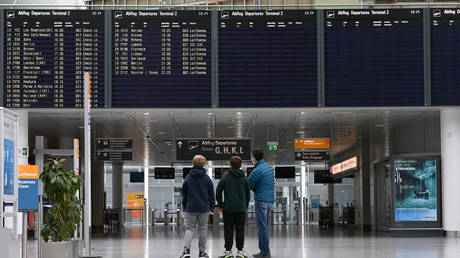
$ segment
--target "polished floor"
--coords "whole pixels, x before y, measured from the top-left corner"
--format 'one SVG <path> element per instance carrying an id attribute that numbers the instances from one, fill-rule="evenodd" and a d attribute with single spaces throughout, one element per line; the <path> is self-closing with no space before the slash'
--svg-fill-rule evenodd
<path id="1" fill-rule="evenodd" d="M 340 258 L 460 258 L 460 238 L 435 237 L 391 237 L 388 233 L 365 232 L 347 229 L 321 230 L 314 226 L 310 226 L 303 228 L 295 226 L 274 226 L 271 230 L 271 243 L 272 257 L 327 258 L 335 257 Z M 105 258 L 136 258 L 159 257 L 179 257 L 182 250 L 184 231 L 182 227 L 168 226 L 157 226 L 147 229 L 136 227 L 128 228 L 119 233 L 113 233 L 102 235 L 94 235 L 92 241 L 93 254 L 101 255 Z M 207 246 L 210 257 L 215 258 L 223 252 L 223 227 L 210 227 Z M 250 224 L 246 230 L 245 250 L 250 254 L 258 252 L 258 244 L 256 227 Z M 36 257 L 36 243 L 32 242 L 28 245 L 29 253 L 28 257 Z M 195 237 L 192 248 L 192 258 L 198 257 L 197 251 L 198 241 Z"/>

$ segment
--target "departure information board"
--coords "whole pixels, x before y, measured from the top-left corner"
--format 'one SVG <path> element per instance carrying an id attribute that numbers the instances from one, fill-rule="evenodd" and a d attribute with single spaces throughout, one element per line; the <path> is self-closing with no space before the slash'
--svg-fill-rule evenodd
<path id="1" fill-rule="evenodd" d="M 431 99 L 432 105 L 460 105 L 460 44 L 460 9 L 431 9 L 431 70 L 432 84 Z"/>
<path id="2" fill-rule="evenodd" d="M 5 46 L 4 106 L 10 108 L 78 108 L 83 107 L 83 96 L 84 72 L 91 72 L 92 102 L 92 107 L 104 107 L 104 11 L 58 10 L 4 10 Z"/>
<path id="3" fill-rule="evenodd" d="M 419 9 L 380 9 L 378 10 L 325 10 L 325 37 L 325 82 L 326 106 L 419 106 L 424 105 L 424 66 L 423 43 L 423 11 Z"/>
<path id="4" fill-rule="evenodd" d="M 112 99 L 113 107 L 211 107 L 211 12 L 207 11 L 114 11 L 112 17 L 113 22 L 112 27 L 113 32 L 112 39 L 112 76 Z"/>
<path id="5" fill-rule="evenodd" d="M 317 91 L 317 18 L 316 11 L 311 10 L 295 11 L 223 11 L 219 12 L 219 107 L 261 107 L 318 106 Z"/>

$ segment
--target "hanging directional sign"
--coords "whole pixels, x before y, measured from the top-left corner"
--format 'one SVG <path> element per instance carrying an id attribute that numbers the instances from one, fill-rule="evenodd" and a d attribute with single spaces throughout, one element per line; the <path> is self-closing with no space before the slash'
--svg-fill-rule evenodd
<path id="1" fill-rule="evenodd" d="M 133 148 L 133 141 L 132 139 L 122 138 L 98 138 L 96 141 L 96 148 L 97 150 L 106 149 L 129 149 Z"/>
<path id="2" fill-rule="evenodd" d="M 97 150 L 96 155 L 97 160 L 102 161 L 126 161 L 133 160 L 133 152 L 131 151 L 98 151 Z"/>
<path id="3" fill-rule="evenodd" d="M 185 161 L 191 161 L 195 155 L 199 154 L 204 156 L 208 160 L 229 160 L 233 156 L 240 156 L 244 160 L 251 160 L 251 139 L 176 139 L 176 160 Z"/>
<path id="4" fill-rule="evenodd" d="M 302 161 L 308 161 L 312 162 L 317 161 L 326 161 L 330 159 L 330 152 L 328 151 L 303 151 L 301 152 L 295 152 L 295 160 Z"/>

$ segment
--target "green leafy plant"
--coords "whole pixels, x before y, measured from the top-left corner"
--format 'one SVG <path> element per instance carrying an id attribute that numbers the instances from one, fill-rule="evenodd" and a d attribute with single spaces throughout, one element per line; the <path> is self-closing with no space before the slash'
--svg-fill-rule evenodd
<path id="1" fill-rule="evenodd" d="M 56 242 L 65 241 L 69 241 L 74 235 L 75 230 L 79 228 L 81 220 L 82 204 L 76 195 L 82 184 L 82 180 L 80 176 L 71 171 L 65 171 L 63 168 L 64 159 L 49 159 L 44 166 L 43 172 L 40 175 L 40 179 L 43 184 L 43 189 L 52 206 L 45 215 L 44 225 L 42 231 L 42 236 L 46 243 L 50 240 Z"/>

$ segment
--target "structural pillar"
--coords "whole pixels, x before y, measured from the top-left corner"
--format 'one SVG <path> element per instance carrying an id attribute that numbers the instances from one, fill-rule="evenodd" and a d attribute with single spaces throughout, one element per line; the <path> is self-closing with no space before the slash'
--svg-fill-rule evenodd
<path id="1" fill-rule="evenodd" d="M 458 170 L 460 166 L 460 160 L 458 156 L 460 152 L 460 109 L 441 109 L 441 148 L 442 180 L 442 204 L 443 226 L 448 235 L 460 236 L 460 205 L 458 205 L 458 199 L 460 195 L 460 174 Z"/>
<path id="2" fill-rule="evenodd" d="M 18 148 L 22 149 L 24 147 L 29 147 L 28 140 L 28 111 L 24 110 L 19 110 L 15 112 L 17 112 L 19 121 L 18 122 L 18 131 L 17 144 Z M 28 233 L 27 224 L 27 212 L 18 213 L 17 222 L 18 233 L 22 235 L 22 257 L 27 257 L 27 231 Z M 18 165 L 28 165 L 28 156 L 18 155 Z"/>
<path id="3" fill-rule="evenodd" d="M 117 210 L 119 211 L 119 215 L 120 223 L 122 223 L 121 219 L 123 214 L 122 215 L 123 209 L 123 195 L 122 197 L 123 191 L 123 163 L 112 163 L 112 209 Z"/>

